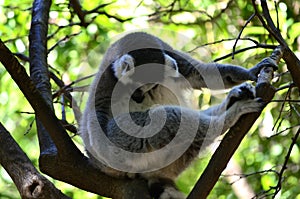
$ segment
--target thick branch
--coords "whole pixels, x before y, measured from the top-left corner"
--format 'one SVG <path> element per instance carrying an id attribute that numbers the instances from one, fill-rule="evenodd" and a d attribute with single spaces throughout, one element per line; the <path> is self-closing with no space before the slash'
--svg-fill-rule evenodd
<path id="1" fill-rule="evenodd" d="M 47 39 L 49 12 L 51 4 L 51 0 L 35 0 L 32 7 L 32 16 L 31 27 L 29 37 L 29 52 L 30 70 L 31 78 L 40 92 L 48 106 L 53 110 L 52 101 L 50 80 L 49 78 L 47 64 Z M 36 121 L 41 155 L 51 152 L 52 153 L 56 151 L 56 147 L 44 126 L 37 117 Z"/>
<path id="2" fill-rule="evenodd" d="M 258 117 L 259 117 L 260 113 L 252 113 L 243 116 L 227 133 L 224 137 L 215 153 L 213 155 L 210 161 L 192 191 L 188 197 L 188 199 L 204 199 L 207 197 L 219 178 L 231 158 L 246 134 L 252 126 Z M 261 97 L 265 102 L 269 102 L 273 97 L 275 93 L 275 89 L 270 85 L 269 81 L 271 80 L 273 73 L 273 69 L 268 67 L 263 69 L 260 73 L 256 87 L 257 97 Z M 281 55 L 281 53 L 277 54 L 280 49 L 276 49 L 270 57 L 278 62 Z"/>
<path id="3" fill-rule="evenodd" d="M 4 126 L 0 122 L 0 162 L 1 164 L 12 178 L 23 199 L 65 199 L 69 198 L 60 192 L 60 190 L 56 189 L 54 185 L 38 172 L 32 164 L 29 159 L 26 155 L 14 140 Z"/>
<path id="4" fill-rule="evenodd" d="M 138 180 L 121 179 L 113 178 L 104 174 L 98 169 L 92 166 L 86 158 L 83 159 L 75 165 L 66 163 L 68 162 L 61 162 L 61 160 L 55 157 L 51 158 L 51 157 L 44 156 L 42 161 L 44 164 L 43 169 L 47 171 L 50 175 L 56 179 L 69 183 L 79 188 L 98 194 L 102 196 L 111 197 L 115 199 L 138 199 L 143 198 L 147 199 L 149 195 L 147 187 L 148 187 L 147 182 L 140 179 Z"/>
<path id="5" fill-rule="evenodd" d="M 51 0 L 35 0 L 32 7 L 32 19 L 30 31 L 29 36 L 29 50 L 30 72 L 31 78 L 35 84 L 37 88 L 41 93 L 50 107 L 52 103 L 51 88 L 49 74 L 47 66 L 47 38 L 49 13 L 51 2 Z"/>
<path id="6" fill-rule="evenodd" d="M 47 0 L 36 0 L 33 4 L 32 21 L 30 33 L 30 70 L 32 82 L 29 78 L 21 65 L 15 60 L 11 62 L 10 67 L 6 67 L 9 72 L 10 68 L 18 68 L 20 74 L 17 74 L 12 71 L 10 73 L 34 109 L 39 121 L 37 122 L 38 126 L 39 140 L 41 148 L 41 154 L 54 153 L 56 151 L 53 141 L 58 149 L 58 153 L 66 159 L 76 161 L 76 156 L 83 156 L 72 141 L 65 130 L 60 124 L 53 111 L 51 90 L 47 61 L 47 45 L 48 17 L 51 1 Z M 8 59 L 9 56 L 12 61 L 14 57 L 9 54 L 9 50 L 3 46 Z M 22 82 L 18 83 L 21 79 L 22 77 Z M 49 137 L 48 131 L 52 137 Z M 37 100 L 37 102 L 33 101 Z"/>
<path id="7" fill-rule="evenodd" d="M 81 152 L 77 148 L 74 144 L 61 124 L 50 107 L 45 101 L 43 97 L 27 74 L 24 68 L 17 60 L 3 43 L 4 42 L 0 41 L 0 60 L 12 77 L 35 111 L 36 115 L 49 131 L 53 140 L 54 140 L 61 154 L 65 155 L 64 158 L 78 157 L 78 158 L 83 156 Z M 76 162 L 76 160 L 73 161 Z"/>

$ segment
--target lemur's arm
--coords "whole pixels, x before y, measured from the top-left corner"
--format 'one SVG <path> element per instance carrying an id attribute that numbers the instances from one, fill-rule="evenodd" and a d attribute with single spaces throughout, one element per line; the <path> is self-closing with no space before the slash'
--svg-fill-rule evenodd
<path id="1" fill-rule="evenodd" d="M 272 58 L 266 58 L 250 69 L 246 69 L 240 66 L 233 65 L 229 64 L 211 63 L 204 63 L 193 58 L 187 54 L 180 51 L 175 51 L 173 52 L 166 52 L 176 60 L 180 73 L 190 82 L 191 86 L 195 89 L 207 88 L 212 89 L 220 89 L 229 88 L 236 85 L 248 80 L 255 81 L 257 80 L 257 76 L 261 69 L 266 66 L 271 66 L 276 69 L 277 65 Z"/>

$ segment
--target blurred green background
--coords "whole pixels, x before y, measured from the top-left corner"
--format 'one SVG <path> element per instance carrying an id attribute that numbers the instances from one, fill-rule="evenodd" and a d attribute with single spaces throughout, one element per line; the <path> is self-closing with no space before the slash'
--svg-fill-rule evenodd
<path id="1" fill-rule="evenodd" d="M 159 36 L 177 49 L 189 52 L 195 57 L 204 61 L 208 62 L 225 55 L 231 53 L 236 38 L 249 17 L 254 13 L 252 2 L 243 0 L 229 1 L 163 0 L 159 1 L 149 0 L 81 1 L 83 10 L 91 10 L 100 5 L 108 4 L 96 12 L 86 16 L 86 21 L 91 23 L 86 27 L 80 26 L 78 17 L 68 5 L 69 1 L 61 0 L 54 0 L 51 7 L 48 36 L 48 49 L 52 48 L 48 56 L 48 61 L 51 71 L 63 80 L 67 84 L 78 79 L 96 72 L 98 66 L 105 51 L 111 42 L 119 38 L 121 34 L 131 31 L 142 30 Z M 279 172 L 296 131 L 300 126 L 299 90 L 294 89 L 283 89 L 276 93 L 274 100 L 266 108 L 241 144 L 233 158 L 232 164 L 234 169 L 225 173 L 214 188 L 209 198 L 243 198 L 238 195 L 239 186 L 247 187 L 238 183 L 244 180 L 249 187 L 251 192 L 259 197 L 272 198 L 273 186 L 277 185 Z M 39 152 L 33 110 L 3 66 L 0 65 L 0 120 L 11 133 L 14 138 L 29 157 L 38 169 Z M 12 1 L 0 0 L 0 37 L 13 53 L 20 53 L 28 56 L 28 37 L 31 21 L 31 11 L 32 1 L 16 0 Z M 295 54 L 299 56 L 300 42 L 300 1 L 277 1 L 276 7 L 273 1 L 268 1 L 271 15 L 276 24 L 278 16 L 278 23 L 281 33 Z M 285 171 L 281 192 L 276 196 L 280 198 L 300 198 L 300 166 L 299 140 L 294 146 Z M 177 182 L 179 188 L 186 194 L 190 191 L 208 162 L 211 154 L 218 140 L 215 145 L 200 155 L 198 160 L 180 176 Z M 256 64 L 263 58 L 269 56 L 272 50 L 260 48 L 250 50 L 222 60 L 219 62 L 236 64 L 249 68 Z M 277 45 L 276 41 L 270 37 L 255 17 L 242 33 L 242 38 L 250 38 L 258 42 Z M 19 194 L 12 181 L 4 169 L 0 165 L 0 199 L 11 199 L 20 198 Z M 196 104 L 203 110 L 210 105 L 218 103 L 225 97 L 225 93 L 214 93 L 205 90 L 195 93 Z M 75 199 L 89 198 L 94 199 L 101 197 L 56 180 L 48 178 L 64 193 Z M 281 62 L 273 83 L 275 87 L 279 88 L 290 84 L 292 80 L 284 63 Z M 83 110 L 86 95 L 74 91 L 72 94 Z M 61 99 L 57 97 L 54 101 L 56 115 L 61 118 L 62 108 Z M 66 118 L 68 122 L 77 126 L 72 110 L 66 106 Z M 256 45 L 252 41 L 245 39 L 238 42 L 237 49 Z M 77 145 L 83 150 L 80 137 L 70 133 Z M 75 87 L 89 84 L 91 79 L 75 83 Z M 51 81 L 53 93 L 60 88 Z M 29 71 L 29 62 L 20 61 Z M 232 189 L 236 184 L 238 189 Z M 233 181 L 230 177 L 237 177 Z"/>

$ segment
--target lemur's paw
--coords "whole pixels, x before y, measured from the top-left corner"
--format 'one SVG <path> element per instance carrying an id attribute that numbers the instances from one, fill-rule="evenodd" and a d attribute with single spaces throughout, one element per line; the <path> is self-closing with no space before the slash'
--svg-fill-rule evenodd
<path id="1" fill-rule="evenodd" d="M 277 61 L 269 57 L 265 58 L 258 64 L 261 65 L 261 69 L 264 67 L 271 67 L 275 70 L 278 70 L 278 66 L 276 62 Z"/>
<path id="2" fill-rule="evenodd" d="M 250 99 L 254 99 L 256 95 L 255 92 L 255 87 L 248 83 L 244 83 L 242 84 L 237 86 L 232 88 L 232 89 L 229 93 L 227 98 L 228 102 L 227 105 L 227 109 L 229 108 L 237 101 Z"/>
<path id="3" fill-rule="evenodd" d="M 266 58 L 265 58 L 260 62 L 259 63 L 249 70 L 250 74 L 254 77 L 257 77 L 261 70 L 265 67 L 271 67 L 275 70 L 279 69 L 278 68 L 278 66 L 275 60 L 269 57 L 268 57 Z"/>

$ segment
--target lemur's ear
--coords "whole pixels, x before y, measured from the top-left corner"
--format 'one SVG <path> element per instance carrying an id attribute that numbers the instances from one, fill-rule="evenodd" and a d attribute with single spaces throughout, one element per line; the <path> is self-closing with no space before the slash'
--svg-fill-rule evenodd
<path id="1" fill-rule="evenodd" d="M 166 71 L 166 76 L 171 77 L 179 77 L 179 72 L 177 63 L 175 59 L 174 59 L 170 56 L 166 54 L 164 55 L 165 59 L 165 65 L 168 67 Z"/>
<path id="2" fill-rule="evenodd" d="M 119 79 L 123 76 L 128 72 L 133 73 L 134 71 L 134 58 L 128 54 L 126 54 L 124 55 L 118 59 L 113 63 L 112 68 L 114 72 L 115 77 Z"/>

